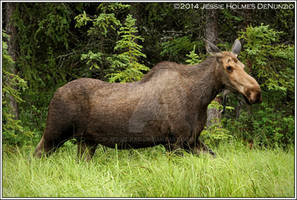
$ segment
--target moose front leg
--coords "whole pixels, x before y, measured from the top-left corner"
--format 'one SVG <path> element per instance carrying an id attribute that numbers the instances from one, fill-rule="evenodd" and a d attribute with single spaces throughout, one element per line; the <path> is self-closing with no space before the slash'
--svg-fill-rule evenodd
<path id="1" fill-rule="evenodd" d="M 214 157 L 216 157 L 216 154 L 208 147 L 201 141 L 199 140 L 200 132 L 204 129 L 199 128 L 199 125 L 198 128 L 195 127 L 192 129 L 191 136 L 187 141 L 184 146 L 184 149 L 194 154 L 198 155 L 202 152 L 211 154 Z M 206 121 L 206 117 L 205 117 L 200 125 L 200 127 L 204 127 L 204 125 Z"/>
<path id="2" fill-rule="evenodd" d="M 202 141 L 201 142 L 198 138 L 196 144 L 192 150 L 193 152 L 194 153 L 199 155 L 201 151 L 205 153 L 207 153 L 211 154 L 215 159 L 216 155 L 209 147 L 207 147 Z"/>
<path id="3" fill-rule="evenodd" d="M 187 148 L 185 148 L 184 142 L 184 138 L 182 137 L 178 137 L 177 139 L 173 139 L 176 141 L 172 142 L 174 141 L 168 141 L 168 143 L 166 144 L 164 144 L 164 146 L 167 152 L 172 152 L 177 155 L 181 156 L 185 155 L 184 154 L 182 150 L 186 150 L 187 152 Z"/>
<path id="4" fill-rule="evenodd" d="M 80 160 L 90 161 L 94 154 L 96 150 L 97 144 L 95 144 L 95 143 L 82 140 L 79 140 L 78 143 L 78 148 L 77 153 L 79 161 Z"/>

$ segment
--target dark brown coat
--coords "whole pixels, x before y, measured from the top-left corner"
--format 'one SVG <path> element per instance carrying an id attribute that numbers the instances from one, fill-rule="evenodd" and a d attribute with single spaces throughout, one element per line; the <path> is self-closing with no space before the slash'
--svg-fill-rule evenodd
<path id="1" fill-rule="evenodd" d="M 207 106 L 219 92 L 226 88 L 230 88 L 243 94 L 249 103 L 255 103 L 261 101 L 260 88 L 256 81 L 245 72 L 234 54 L 229 52 L 223 52 L 210 57 L 200 64 L 196 66 L 183 65 L 171 62 L 162 62 L 158 64 L 138 82 L 121 84 L 117 83 L 109 83 L 89 78 L 83 78 L 72 81 L 57 90 L 50 102 L 46 128 L 43 136 L 34 153 L 40 157 L 43 150 L 48 153 L 57 148 L 70 138 L 76 138 L 79 142 L 79 156 L 87 150 L 89 160 L 92 156 L 98 143 L 109 147 L 126 148 L 136 148 L 152 146 L 162 144 L 169 150 L 181 148 L 197 153 L 201 150 L 208 151 L 213 154 L 198 138 L 205 125 L 207 116 Z M 233 73 L 239 74 L 244 73 L 240 78 L 232 78 L 229 65 L 233 68 Z M 239 89 L 233 84 L 241 78 L 246 86 L 241 85 Z"/>

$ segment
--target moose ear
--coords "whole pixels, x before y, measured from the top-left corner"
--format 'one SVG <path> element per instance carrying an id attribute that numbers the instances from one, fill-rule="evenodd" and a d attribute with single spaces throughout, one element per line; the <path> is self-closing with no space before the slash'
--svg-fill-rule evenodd
<path id="1" fill-rule="evenodd" d="M 205 39 L 204 40 L 206 43 L 206 48 L 207 52 L 211 54 L 212 55 L 216 54 L 217 53 L 221 52 L 221 50 L 215 45 L 209 41 Z"/>
<path id="2" fill-rule="evenodd" d="M 239 53 L 240 53 L 241 49 L 241 44 L 239 40 L 237 38 L 234 42 L 233 46 L 232 47 L 232 53 L 236 55 L 237 57 Z"/>

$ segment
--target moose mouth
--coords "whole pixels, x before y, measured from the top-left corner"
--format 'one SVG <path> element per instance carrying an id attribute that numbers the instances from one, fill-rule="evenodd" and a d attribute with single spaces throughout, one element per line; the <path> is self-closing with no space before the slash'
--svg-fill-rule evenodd
<path id="1" fill-rule="evenodd" d="M 261 103 L 262 101 L 262 99 L 261 92 L 256 93 L 253 97 L 255 98 L 249 98 L 245 95 L 241 95 L 244 97 L 245 101 L 248 105 L 256 104 L 257 103 Z M 248 92 L 248 96 L 250 96 L 249 94 Z"/>
<path id="2" fill-rule="evenodd" d="M 229 89 L 230 91 L 238 97 L 240 97 L 238 98 L 242 100 L 239 101 L 244 101 L 242 99 L 244 99 L 245 103 L 249 105 L 253 105 L 252 104 L 248 98 L 247 99 L 246 95 L 237 90 L 232 88 L 233 89 Z"/>
<path id="3" fill-rule="evenodd" d="M 248 92 L 247 94 L 246 94 L 232 88 L 228 89 L 230 88 L 226 89 L 228 90 L 234 94 L 238 97 L 239 97 L 238 101 L 240 99 L 241 102 L 244 102 L 249 105 L 251 105 L 255 103 L 260 103 L 262 102 L 261 93 L 260 93 L 256 95 L 257 97 L 257 99 L 253 100 L 254 99 L 250 99 L 246 96 L 249 96 Z M 244 101 L 243 100 L 244 98 Z"/>
<path id="4" fill-rule="evenodd" d="M 233 94 L 235 94 L 238 98 L 239 96 L 240 101 L 244 102 L 243 101 L 242 99 L 244 99 L 245 103 L 249 105 L 253 105 L 252 104 L 249 99 L 245 96 L 246 95 L 236 90 L 232 90 Z"/>
<path id="5" fill-rule="evenodd" d="M 248 105 L 252 105 L 252 104 L 246 96 L 242 94 L 243 97 L 245 101 Z"/>

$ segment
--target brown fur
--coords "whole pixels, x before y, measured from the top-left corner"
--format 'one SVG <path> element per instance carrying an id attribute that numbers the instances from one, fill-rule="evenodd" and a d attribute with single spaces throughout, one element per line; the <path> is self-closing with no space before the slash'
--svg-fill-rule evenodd
<path id="1" fill-rule="evenodd" d="M 50 103 L 46 127 L 42 138 L 35 151 L 35 155 L 40 157 L 43 150 L 48 154 L 60 146 L 70 138 L 76 138 L 78 142 L 78 154 L 80 158 L 85 152 L 87 155 L 86 159 L 91 159 L 98 143 L 108 147 L 129 148 L 136 148 L 147 147 L 162 144 L 169 150 L 180 148 L 188 150 L 194 153 L 198 153 L 202 150 L 214 154 L 211 150 L 206 147 L 198 138 L 205 125 L 207 116 L 207 106 L 215 97 L 218 93 L 227 87 L 232 90 L 236 90 L 246 96 L 250 103 L 260 102 L 260 87 L 254 79 L 244 72 L 242 65 L 232 53 L 224 52 L 214 56 L 210 57 L 200 64 L 196 66 L 183 65 L 171 62 L 162 62 L 158 64 L 138 82 L 122 84 L 118 83 L 109 83 L 89 78 L 83 78 L 72 81 L 57 90 Z M 226 65 L 231 65 L 236 76 L 232 76 L 232 73 L 226 71 Z M 243 82 L 248 86 L 243 88 L 233 84 L 240 84 Z"/>

